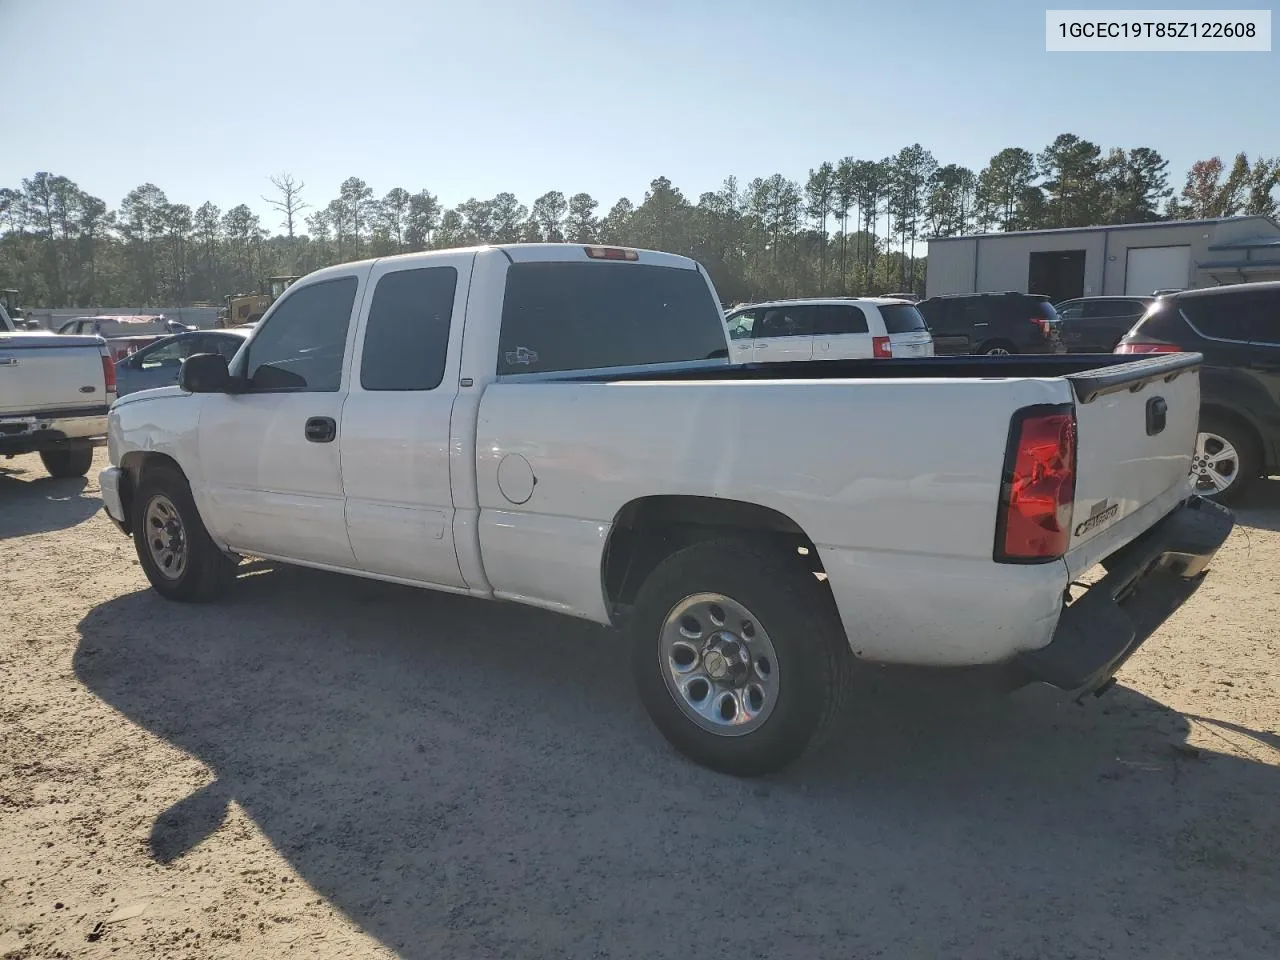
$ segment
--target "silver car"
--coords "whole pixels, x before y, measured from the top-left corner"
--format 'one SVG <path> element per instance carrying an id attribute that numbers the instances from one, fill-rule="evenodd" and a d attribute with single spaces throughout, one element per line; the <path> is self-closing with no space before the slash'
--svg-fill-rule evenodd
<path id="1" fill-rule="evenodd" d="M 192 354 L 218 353 L 230 360 L 252 330 L 234 328 L 218 330 L 204 330 L 181 333 L 161 339 L 116 363 L 117 395 L 121 396 L 142 390 L 177 384 L 181 363 Z"/>

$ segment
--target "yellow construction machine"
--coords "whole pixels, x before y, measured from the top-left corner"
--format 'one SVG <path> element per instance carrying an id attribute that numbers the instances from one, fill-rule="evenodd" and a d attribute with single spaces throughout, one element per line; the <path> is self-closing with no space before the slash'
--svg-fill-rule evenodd
<path id="1" fill-rule="evenodd" d="M 294 276 L 269 277 L 263 286 L 265 292 L 244 294 L 238 293 L 224 297 L 224 305 L 220 310 L 215 323 L 216 327 L 248 326 L 256 323 L 268 309 L 298 277 Z"/>

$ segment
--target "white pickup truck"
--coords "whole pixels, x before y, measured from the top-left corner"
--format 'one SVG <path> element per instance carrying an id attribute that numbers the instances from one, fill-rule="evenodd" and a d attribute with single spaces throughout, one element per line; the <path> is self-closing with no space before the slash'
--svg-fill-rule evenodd
<path id="1" fill-rule="evenodd" d="M 9 458 L 20 454 L 39 453 L 46 469 L 54 477 L 84 476 L 91 467 L 94 446 L 105 441 L 108 408 L 115 398 L 115 370 L 104 340 L 95 336 L 61 336 L 50 333 L 18 331 L 0 305 L 0 455 Z"/>
<path id="2" fill-rule="evenodd" d="M 1188 475 L 1197 427 L 1199 355 L 1162 355 L 1134 362 L 1105 356 L 969 357 L 733 365 L 714 288 L 694 260 L 656 252 L 567 245 L 517 245 L 413 254 L 325 268 L 297 282 L 272 308 L 233 359 L 199 354 L 186 360 L 178 385 L 124 396 L 111 409 L 102 493 L 107 513 L 134 539 L 141 564 L 156 591 L 174 600 L 208 600 L 227 587 L 243 554 L 417 586 L 533 605 L 630 630 L 630 671 L 653 721 L 677 748 L 710 767 L 744 776 L 777 769 L 799 755 L 838 713 L 859 660 L 941 667 L 981 667 L 1083 693 L 1104 690 L 1121 663 L 1193 590 L 1234 523 L 1228 510 L 1191 496 Z M 1074 599 L 1070 587 L 1101 562 L 1107 573 Z"/>

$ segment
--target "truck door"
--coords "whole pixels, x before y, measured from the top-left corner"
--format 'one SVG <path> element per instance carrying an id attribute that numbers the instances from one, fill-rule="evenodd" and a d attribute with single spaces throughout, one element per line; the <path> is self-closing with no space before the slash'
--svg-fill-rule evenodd
<path id="1" fill-rule="evenodd" d="M 450 481 L 450 420 L 458 385 L 463 317 L 475 254 L 432 257 L 427 265 L 382 260 L 372 270 L 366 313 L 358 334 L 349 396 L 343 411 L 341 450 L 347 531 L 360 570 L 437 585 L 465 588 L 453 536 L 454 507 Z"/>
<path id="2" fill-rule="evenodd" d="M 339 445 L 339 428 L 345 396 L 344 360 L 348 356 L 351 324 L 368 266 L 292 288 L 277 304 L 237 357 L 232 372 L 248 379 L 245 393 L 203 395 L 198 434 L 201 513 L 212 532 L 240 551 L 257 555 L 350 568 L 356 564 L 347 535 Z"/>

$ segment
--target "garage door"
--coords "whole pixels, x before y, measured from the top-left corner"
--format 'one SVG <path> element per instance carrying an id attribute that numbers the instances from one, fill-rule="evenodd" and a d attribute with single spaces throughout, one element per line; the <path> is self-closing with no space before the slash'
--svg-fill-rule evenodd
<path id="1" fill-rule="evenodd" d="M 1182 289 L 1188 286 L 1190 250 L 1189 245 L 1160 247 L 1128 248 L 1127 256 L 1125 295 L 1149 296 L 1161 289 Z"/>

